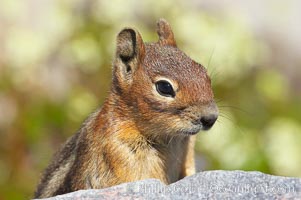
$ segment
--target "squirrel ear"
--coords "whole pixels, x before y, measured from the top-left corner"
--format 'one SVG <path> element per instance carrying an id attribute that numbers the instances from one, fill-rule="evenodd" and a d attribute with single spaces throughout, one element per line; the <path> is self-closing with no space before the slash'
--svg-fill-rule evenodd
<path id="1" fill-rule="evenodd" d="M 167 21 L 166 20 L 161 18 L 161 19 L 158 20 L 157 25 L 157 32 L 159 36 L 159 44 L 164 45 L 168 45 L 176 47 L 176 42 L 174 38 L 174 35 L 172 31 L 171 27 Z"/>
<path id="2" fill-rule="evenodd" d="M 116 59 L 120 61 L 121 61 L 122 65 L 125 66 L 125 72 L 127 73 L 135 71 L 143 59 L 145 54 L 145 49 L 143 41 L 138 31 L 135 30 L 131 28 L 125 28 L 118 34 L 117 38 L 117 42 Z"/>

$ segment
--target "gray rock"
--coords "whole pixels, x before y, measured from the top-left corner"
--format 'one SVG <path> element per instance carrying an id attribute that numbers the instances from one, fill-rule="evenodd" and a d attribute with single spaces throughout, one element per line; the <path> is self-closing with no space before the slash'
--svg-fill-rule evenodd
<path id="1" fill-rule="evenodd" d="M 190 199 L 301 199 L 301 179 L 268 175 L 260 172 L 228 171 L 208 171 L 204 172 L 201 172 L 189 177 L 187 177 L 177 182 L 167 186 L 155 179 L 149 179 L 130 183 L 126 183 L 108 188 L 97 190 L 82 190 L 63 195 L 61 195 L 46 199 L 49 200 L 59 200 L 82 199 L 90 200 L 99 199 L 153 199 L 171 199 L 175 200 Z"/>

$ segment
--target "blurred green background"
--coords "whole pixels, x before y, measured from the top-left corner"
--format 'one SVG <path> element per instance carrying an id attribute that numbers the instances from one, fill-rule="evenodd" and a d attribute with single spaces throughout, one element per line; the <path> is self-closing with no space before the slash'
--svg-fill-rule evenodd
<path id="1" fill-rule="evenodd" d="M 224 169 L 258 170 L 270 174 L 301 177 L 301 58 L 301 28 L 298 24 L 301 18 L 301 4 L 298 0 L 285 1 L 225 1 L 211 0 L 167 1 L 77 0 L 29 0 L 25 1 L 9 0 L 1 0 L 0 7 L 0 147 L 0 199 L 27 199 L 31 197 L 40 175 L 54 153 L 63 142 L 77 130 L 84 119 L 95 109 L 100 106 L 107 95 L 111 77 L 111 65 L 114 55 L 116 34 L 125 26 L 137 27 L 146 42 L 156 41 L 155 22 L 163 16 L 171 23 L 179 48 L 206 67 L 212 78 L 216 98 L 221 111 L 219 120 L 212 130 L 199 134 L 196 147 L 199 170 Z"/>

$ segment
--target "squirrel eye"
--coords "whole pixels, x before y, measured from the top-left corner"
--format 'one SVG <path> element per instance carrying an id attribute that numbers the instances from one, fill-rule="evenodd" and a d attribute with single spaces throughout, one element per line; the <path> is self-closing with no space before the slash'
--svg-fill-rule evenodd
<path id="1" fill-rule="evenodd" d="M 157 91 L 160 95 L 167 97 L 175 97 L 175 93 L 172 86 L 169 82 L 164 80 L 161 80 L 155 83 Z"/>

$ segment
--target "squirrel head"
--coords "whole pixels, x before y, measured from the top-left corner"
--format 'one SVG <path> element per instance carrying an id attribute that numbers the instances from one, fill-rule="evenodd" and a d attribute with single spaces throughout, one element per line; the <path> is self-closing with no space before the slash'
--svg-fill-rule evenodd
<path id="1" fill-rule="evenodd" d="M 138 129 L 144 134 L 157 136 L 176 135 L 190 135 L 195 134 L 202 130 L 210 129 L 218 117 L 218 109 L 214 101 L 211 86 L 211 81 L 204 67 L 190 58 L 184 53 L 178 49 L 170 26 L 166 20 L 160 19 L 157 23 L 157 32 L 159 36 L 158 42 L 154 43 L 144 43 L 141 36 L 138 31 L 132 28 L 125 28 L 117 35 L 117 43 L 116 56 L 113 68 L 113 81 L 112 90 L 116 98 L 119 99 L 115 106 L 127 117 L 134 121 Z"/>

